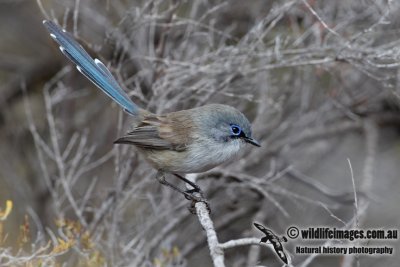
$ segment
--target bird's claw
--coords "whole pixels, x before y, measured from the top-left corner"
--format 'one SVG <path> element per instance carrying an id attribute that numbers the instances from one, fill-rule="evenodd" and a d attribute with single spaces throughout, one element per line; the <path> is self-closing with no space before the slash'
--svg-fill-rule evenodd
<path id="1" fill-rule="evenodd" d="M 185 198 L 192 201 L 190 207 L 189 206 L 189 210 L 192 214 L 196 214 L 196 209 L 195 207 L 196 203 L 201 202 L 205 204 L 209 214 L 210 212 L 211 214 L 211 209 L 209 204 L 207 200 L 205 199 L 201 190 L 199 191 L 201 192 L 196 192 L 197 190 L 193 192 L 193 190 L 187 190 L 189 191 L 185 191 Z"/>

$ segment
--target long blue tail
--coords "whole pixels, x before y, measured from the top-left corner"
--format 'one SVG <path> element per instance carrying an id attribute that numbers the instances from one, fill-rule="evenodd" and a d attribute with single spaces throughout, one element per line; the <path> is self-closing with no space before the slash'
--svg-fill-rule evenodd
<path id="1" fill-rule="evenodd" d="M 45 20 L 42 22 L 49 32 L 51 37 L 60 45 L 61 52 L 75 64 L 77 69 L 99 88 L 104 92 L 123 108 L 127 112 L 131 115 L 135 116 L 139 114 L 139 108 L 133 103 L 129 97 L 123 90 L 107 68 L 100 60 L 92 58 L 75 39 L 71 35 L 51 21 Z"/>

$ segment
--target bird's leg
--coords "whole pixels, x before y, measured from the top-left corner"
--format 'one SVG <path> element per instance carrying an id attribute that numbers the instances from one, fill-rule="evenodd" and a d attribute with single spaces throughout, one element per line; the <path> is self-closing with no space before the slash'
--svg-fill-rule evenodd
<path id="1" fill-rule="evenodd" d="M 165 185 L 169 187 L 175 191 L 180 193 L 184 195 L 188 200 L 190 200 L 198 202 L 203 201 L 203 197 L 202 196 L 200 197 L 194 195 L 186 190 L 183 190 L 173 184 L 169 183 L 165 178 L 165 173 L 161 172 L 158 172 L 156 176 L 157 180 L 163 185 Z M 185 179 L 187 180 L 186 177 Z"/>
<path id="2" fill-rule="evenodd" d="M 175 176 L 188 184 L 192 187 L 194 188 L 192 189 L 186 190 L 185 192 L 191 195 L 196 197 L 196 200 L 193 200 L 193 198 L 188 198 L 185 194 L 185 196 L 188 200 L 192 200 L 192 204 L 189 209 L 194 215 L 196 212 L 195 207 L 195 203 L 198 202 L 203 202 L 206 206 L 209 213 L 211 213 L 211 209 L 209 204 L 207 200 L 204 197 L 203 192 L 199 186 L 197 184 L 181 175 L 174 173 Z"/>
<path id="3" fill-rule="evenodd" d="M 186 191 L 186 192 L 191 194 L 194 193 L 201 193 L 199 194 L 203 195 L 203 193 L 200 187 L 195 183 L 186 178 L 185 177 L 178 174 L 174 173 L 174 175 L 186 183 L 188 183 L 191 187 L 192 185 L 193 189 L 187 190 Z"/>
<path id="4" fill-rule="evenodd" d="M 183 190 L 173 184 L 169 183 L 165 178 L 165 173 L 160 171 L 159 171 L 156 176 L 157 180 L 163 185 L 165 185 L 169 187 L 175 191 L 180 193 L 184 195 L 186 199 L 191 200 L 192 202 L 191 208 L 189 208 L 192 213 L 195 213 L 194 205 L 198 202 L 202 202 L 206 204 L 207 208 L 208 211 L 211 212 L 211 210 L 208 203 L 206 199 L 204 198 L 203 193 L 198 185 L 182 176 L 175 174 L 174 175 L 179 178 L 181 179 L 193 187 L 193 189 L 187 190 Z"/>

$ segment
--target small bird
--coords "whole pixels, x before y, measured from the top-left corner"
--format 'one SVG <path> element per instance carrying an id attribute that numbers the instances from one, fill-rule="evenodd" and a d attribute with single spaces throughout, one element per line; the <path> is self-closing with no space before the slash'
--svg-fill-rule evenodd
<path id="1" fill-rule="evenodd" d="M 124 91 L 112 75 L 108 68 L 98 59 L 93 59 L 73 37 L 73 36 L 52 22 L 44 19 L 43 23 L 49 32 L 51 37 L 59 44 L 61 52 L 76 65 L 77 70 L 85 76 L 118 104 L 130 115 L 134 117 L 136 122 L 132 130 L 125 135 L 117 139 L 114 144 L 133 144 L 158 171 L 157 178 L 159 182 L 185 195 L 185 197 L 194 201 L 203 201 L 204 199 L 194 196 L 194 192 L 201 193 L 199 186 L 181 175 L 191 173 L 199 173 L 207 171 L 233 158 L 243 147 L 247 143 L 259 147 L 260 145 L 252 136 L 250 121 L 239 111 L 231 106 L 220 104 L 212 104 L 185 110 L 159 115 L 154 114 L 137 106 Z M 192 186 L 192 190 L 183 190 L 167 181 L 164 176 L 168 173 L 172 174 Z"/>

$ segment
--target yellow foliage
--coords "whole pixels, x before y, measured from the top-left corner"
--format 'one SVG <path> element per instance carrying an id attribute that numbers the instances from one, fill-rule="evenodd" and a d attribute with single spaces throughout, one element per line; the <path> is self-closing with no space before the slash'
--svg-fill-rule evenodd
<path id="1" fill-rule="evenodd" d="M 12 211 L 13 203 L 11 200 L 7 200 L 6 203 L 6 207 L 4 211 L 0 210 L 0 221 L 2 221 L 6 220 L 8 216 L 11 212 Z"/>
<path id="2" fill-rule="evenodd" d="M 94 245 L 91 239 L 90 235 L 91 234 L 87 231 L 83 233 L 81 237 L 80 242 L 83 248 L 87 250 L 93 249 Z"/>
<path id="3" fill-rule="evenodd" d="M 80 235 L 82 231 L 82 227 L 80 223 L 77 221 L 75 221 L 67 219 L 60 219 L 55 221 L 56 225 L 56 226 L 63 229 L 65 235 L 69 238 L 74 238 Z"/>
<path id="4" fill-rule="evenodd" d="M 106 260 L 99 250 L 95 249 L 96 245 L 92 240 L 89 232 L 84 229 L 78 221 L 76 221 L 65 219 L 60 219 L 55 222 L 59 231 L 62 231 L 62 238 L 57 236 L 57 241 L 53 243 L 49 240 L 46 246 L 36 247 L 35 251 L 36 257 L 29 260 L 18 266 L 33 267 L 56 266 L 54 267 L 62 266 L 61 259 L 57 256 L 68 252 L 75 246 L 83 252 L 80 257 L 78 266 L 91 267 L 106 266 Z M 31 232 L 28 215 L 25 215 L 23 223 L 21 224 L 18 239 L 20 252 L 24 252 L 24 248 L 30 248 L 31 236 Z M 5 210 L 0 213 L 0 245 L 5 242 L 7 230 L 3 229 L 4 225 L 2 222 L 11 212 L 13 203 L 11 201 L 7 201 Z"/>
<path id="5" fill-rule="evenodd" d="M 63 240 L 62 238 L 58 238 L 58 244 L 53 248 L 52 253 L 56 253 L 56 254 L 65 252 L 69 250 L 69 249 L 75 245 L 75 240 L 71 239 Z"/>
<path id="6" fill-rule="evenodd" d="M 162 261 L 160 259 L 156 258 L 153 260 L 153 265 L 157 267 L 162 267 L 163 265 Z"/>
<path id="7" fill-rule="evenodd" d="M 91 254 L 89 259 L 86 263 L 85 266 L 89 267 L 93 267 L 104 266 L 105 264 L 105 260 L 101 253 L 100 252 L 96 250 Z"/>
<path id="8" fill-rule="evenodd" d="M 172 250 L 172 254 L 174 258 L 178 258 L 180 255 L 180 251 L 178 247 L 176 246 L 174 246 Z"/>

